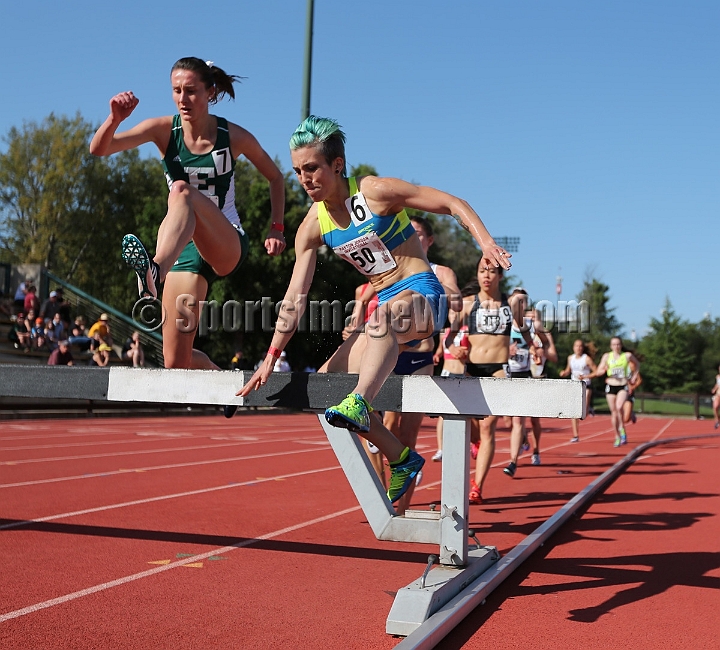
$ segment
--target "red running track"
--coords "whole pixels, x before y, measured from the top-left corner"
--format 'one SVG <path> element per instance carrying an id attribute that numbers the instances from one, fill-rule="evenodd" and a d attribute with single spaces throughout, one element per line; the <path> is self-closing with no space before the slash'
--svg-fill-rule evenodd
<path id="1" fill-rule="evenodd" d="M 399 641 L 383 632 L 395 591 L 420 576 L 433 546 L 379 542 L 373 537 L 314 415 L 250 414 L 235 417 L 147 418 L 14 421 L 0 424 L 0 649 L 111 648 L 393 648 Z M 625 472 L 582 516 L 566 526 L 479 607 L 440 645 L 444 648 L 720 648 L 720 510 L 718 470 L 720 438 L 710 437 L 655 447 Z M 506 553 L 571 498 L 636 445 L 656 439 L 712 433 L 712 422 L 642 418 L 629 431 L 630 445 L 613 449 L 608 417 L 598 416 L 581 423 L 581 443 L 571 444 L 569 422 L 544 420 L 542 467 L 532 467 L 524 456 L 513 480 L 500 472 L 507 462 L 509 430 L 499 428 L 495 464 L 486 485 L 484 506 L 471 506 L 471 521 L 482 543 Z M 440 463 L 428 462 L 413 504 L 422 509 L 439 498 Z M 425 419 L 418 447 L 428 459 L 435 449 L 434 420 Z"/>

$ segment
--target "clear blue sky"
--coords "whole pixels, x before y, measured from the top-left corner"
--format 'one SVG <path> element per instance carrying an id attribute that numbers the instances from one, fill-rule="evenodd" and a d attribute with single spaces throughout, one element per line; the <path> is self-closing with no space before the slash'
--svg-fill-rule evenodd
<path id="1" fill-rule="evenodd" d="M 588 270 L 610 287 L 611 304 L 628 335 L 633 328 L 641 335 L 669 297 L 678 315 L 697 323 L 705 313 L 720 316 L 718 257 L 720 185 L 720 3 L 715 0 L 498 1 L 372 0 L 356 3 L 316 0 L 311 112 L 339 119 L 348 136 L 348 162 L 374 164 L 379 173 L 441 188 L 469 200 L 495 236 L 521 236 L 512 271 L 536 299 L 555 299 L 555 277 L 563 275 L 563 298 L 575 297 Z M 290 168 L 287 140 L 300 119 L 306 6 L 305 0 L 216 1 L 200 12 L 201 3 L 127 0 L 123 3 L 73 2 L 5 3 L 2 13 L 0 135 L 26 121 L 41 121 L 52 112 L 100 123 L 106 116 L 111 95 L 131 89 L 142 101 L 127 125 L 151 116 L 173 113 L 168 74 L 174 61 L 184 55 L 211 59 L 230 73 L 245 76 L 234 103 L 223 101 L 216 111 L 249 129 L 286 171 Z"/>

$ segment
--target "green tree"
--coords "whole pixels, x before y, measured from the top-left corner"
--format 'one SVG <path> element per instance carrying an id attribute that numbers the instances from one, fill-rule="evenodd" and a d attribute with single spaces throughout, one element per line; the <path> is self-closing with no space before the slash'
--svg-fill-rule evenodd
<path id="1" fill-rule="evenodd" d="M 40 125 L 29 123 L 20 130 L 12 128 L 4 140 L 8 145 L 8 151 L 0 157 L 0 202 L 4 235 L 2 244 L 14 262 L 39 263 L 54 271 L 67 259 L 68 251 L 65 245 L 68 240 L 77 238 L 79 227 L 84 225 L 89 211 L 93 208 L 90 187 L 94 179 L 97 166 L 87 147 L 90 128 L 78 115 L 72 120 L 63 117 L 57 118 L 52 114 Z"/>
<path id="2" fill-rule="evenodd" d="M 21 129 L 13 128 L 4 139 L 8 145 L 7 152 L 0 156 L 0 220 L 2 235 L 0 245 L 7 260 L 13 263 L 40 263 L 55 274 L 95 296 L 124 311 L 129 311 L 136 297 L 134 276 L 121 261 L 118 249 L 122 236 L 138 225 L 154 223 L 153 239 L 164 212 L 167 190 L 157 161 L 140 160 L 137 151 L 122 153 L 109 158 L 98 158 L 89 154 L 88 143 L 95 129 L 78 115 L 73 119 L 51 115 L 40 124 L 28 123 Z"/>
<path id="3" fill-rule="evenodd" d="M 644 357 L 642 372 L 646 390 L 658 393 L 669 392 L 694 392 L 700 388 L 700 359 L 698 337 L 692 336 L 692 326 L 677 316 L 673 309 L 669 299 L 667 299 L 660 319 L 652 318 L 650 324 L 650 332 L 641 341 L 637 350 Z"/>
<path id="4" fill-rule="evenodd" d="M 703 345 L 700 354 L 700 373 L 699 380 L 701 384 L 700 390 L 705 393 L 709 393 L 716 381 L 715 377 L 718 373 L 718 367 L 720 364 L 720 318 L 711 319 L 708 315 L 696 325 L 693 326 Z"/>

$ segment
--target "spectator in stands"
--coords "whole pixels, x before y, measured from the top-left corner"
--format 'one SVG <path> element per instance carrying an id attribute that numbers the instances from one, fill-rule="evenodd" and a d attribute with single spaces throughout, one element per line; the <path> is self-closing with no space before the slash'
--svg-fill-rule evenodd
<path id="1" fill-rule="evenodd" d="M 89 365 L 104 367 L 109 364 L 112 350 L 112 347 L 106 343 L 100 342 L 97 348 L 93 352 L 92 360 L 90 360 Z"/>
<path id="2" fill-rule="evenodd" d="M 67 339 L 67 332 L 59 312 L 57 312 L 46 329 L 48 347 L 51 351 L 57 348 L 59 341 Z"/>
<path id="3" fill-rule="evenodd" d="M 14 304 L 13 306 L 16 313 L 23 311 L 24 307 L 24 300 L 27 290 L 27 281 L 23 280 L 19 284 L 14 297 Z"/>
<path id="4" fill-rule="evenodd" d="M 279 358 L 276 361 L 274 367 L 274 372 L 291 372 L 291 368 L 289 363 L 287 360 L 287 353 L 283 350 L 280 354 Z"/>
<path id="5" fill-rule="evenodd" d="M 85 323 L 85 318 L 80 315 L 75 320 L 70 329 L 69 343 L 72 345 L 78 345 L 81 351 L 86 351 L 90 349 L 92 339 L 88 335 Z"/>
<path id="6" fill-rule="evenodd" d="M 140 339 L 140 335 L 138 331 L 134 331 L 129 339 L 127 339 L 123 347 L 122 354 L 122 359 L 130 361 L 133 367 L 144 367 L 144 351 Z"/>
<path id="7" fill-rule="evenodd" d="M 32 311 L 36 314 L 38 314 L 40 309 L 40 304 L 39 300 L 37 296 L 37 290 L 34 285 L 30 284 L 27 288 L 24 300 L 24 311 L 26 314 Z"/>
<path id="8" fill-rule="evenodd" d="M 31 310 L 25 314 L 24 319 L 25 326 L 27 331 L 31 339 L 31 333 L 32 329 L 35 324 L 36 316 L 36 312 Z M 18 319 L 20 316 L 18 314 Z"/>
<path id="9" fill-rule="evenodd" d="M 8 338 L 14 345 L 16 349 L 24 348 L 25 351 L 29 351 L 30 347 L 30 333 L 27 328 L 25 318 L 23 312 L 19 312 L 14 320 L 8 333 Z"/>
<path id="10" fill-rule="evenodd" d="M 53 350 L 48 359 L 48 365 L 63 365 L 72 366 L 74 362 L 72 354 L 69 348 L 69 342 L 66 340 L 62 340 L 58 342 L 57 347 Z"/>
<path id="11" fill-rule="evenodd" d="M 31 331 L 31 344 L 33 348 L 38 350 L 46 347 L 46 330 L 43 318 L 37 317 Z"/>
<path id="12" fill-rule="evenodd" d="M 231 370 L 252 370 L 253 368 L 252 363 L 245 359 L 243 355 L 243 351 L 241 349 L 237 349 L 234 356 L 231 361 Z"/>
<path id="13" fill-rule="evenodd" d="M 112 339 L 109 322 L 109 317 L 107 313 L 102 313 L 96 322 L 91 327 L 87 335 L 97 343 L 91 345 L 91 349 L 96 349 L 100 344 L 104 344 L 108 346 L 112 346 Z"/>
<path id="14" fill-rule="evenodd" d="M 53 290 L 50 293 L 48 298 L 44 300 L 40 309 L 40 316 L 46 321 L 52 320 L 58 310 L 59 304 L 58 306 L 57 292 Z"/>

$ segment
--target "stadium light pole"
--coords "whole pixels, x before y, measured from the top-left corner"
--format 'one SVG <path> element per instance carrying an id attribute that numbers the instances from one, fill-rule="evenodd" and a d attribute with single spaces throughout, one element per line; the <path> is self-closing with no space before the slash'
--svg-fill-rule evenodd
<path id="1" fill-rule="evenodd" d="M 314 11 L 314 0 L 307 0 L 306 27 L 306 35 L 303 82 L 303 90 L 301 110 L 301 121 L 305 120 L 310 114 L 310 100 L 311 80 L 312 58 L 313 25 Z"/>

